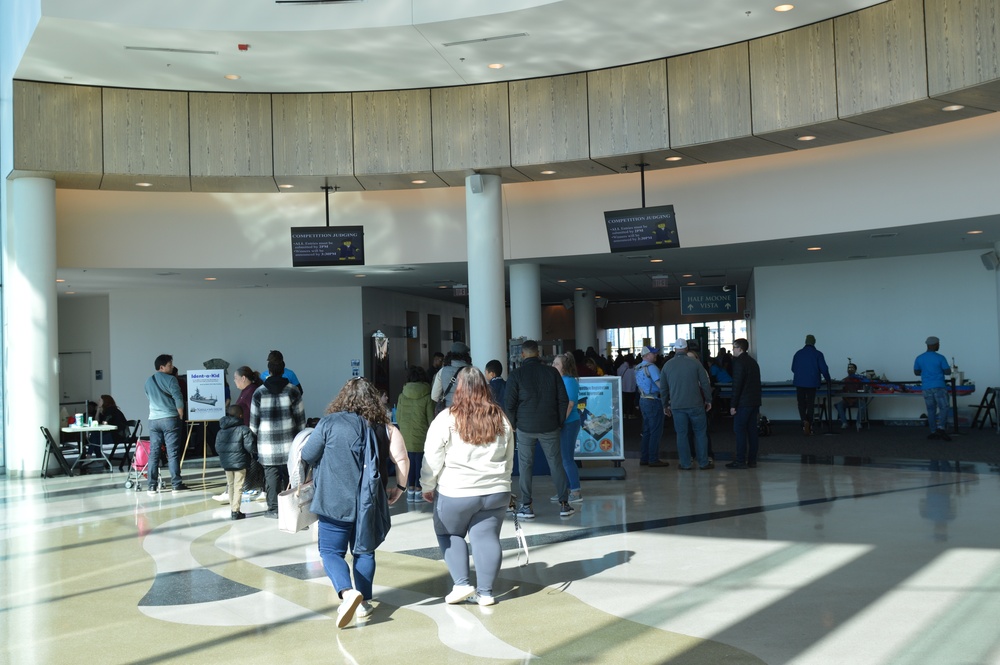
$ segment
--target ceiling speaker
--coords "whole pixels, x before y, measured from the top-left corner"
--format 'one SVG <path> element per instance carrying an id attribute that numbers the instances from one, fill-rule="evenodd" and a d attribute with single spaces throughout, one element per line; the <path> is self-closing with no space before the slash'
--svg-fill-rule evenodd
<path id="1" fill-rule="evenodd" d="M 981 255 L 981 259 L 984 266 L 987 270 L 995 271 L 1000 265 L 1000 259 L 995 251 L 991 251 Z"/>
<path id="2" fill-rule="evenodd" d="M 477 194 L 482 193 L 484 189 L 484 183 L 482 175 L 479 174 L 475 174 L 469 177 L 469 185 L 472 193 Z"/>

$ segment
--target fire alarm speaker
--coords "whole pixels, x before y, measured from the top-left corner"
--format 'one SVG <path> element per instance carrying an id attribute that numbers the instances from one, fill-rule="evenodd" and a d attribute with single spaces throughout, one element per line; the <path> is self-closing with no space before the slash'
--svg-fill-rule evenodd
<path id="1" fill-rule="evenodd" d="M 469 183 L 472 194 L 478 194 L 483 192 L 484 188 L 484 182 L 481 174 L 475 174 L 469 177 Z"/>
<path id="2" fill-rule="evenodd" d="M 1000 259 L 995 251 L 991 251 L 981 255 L 981 259 L 984 266 L 987 270 L 996 270 L 1000 264 Z"/>

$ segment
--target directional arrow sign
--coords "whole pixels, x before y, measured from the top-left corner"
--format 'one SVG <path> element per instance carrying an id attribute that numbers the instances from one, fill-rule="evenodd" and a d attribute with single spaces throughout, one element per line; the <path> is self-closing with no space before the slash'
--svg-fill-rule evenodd
<path id="1" fill-rule="evenodd" d="M 737 287 L 733 285 L 725 285 L 721 286 L 706 286 L 680 287 L 681 312 L 688 315 L 713 314 L 730 314 L 738 312 L 738 304 Z"/>

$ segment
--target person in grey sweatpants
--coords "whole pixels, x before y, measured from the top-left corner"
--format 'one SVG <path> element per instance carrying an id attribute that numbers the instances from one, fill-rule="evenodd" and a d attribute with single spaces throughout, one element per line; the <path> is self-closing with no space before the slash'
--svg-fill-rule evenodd
<path id="1" fill-rule="evenodd" d="M 454 585 L 444 600 L 452 605 L 471 598 L 481 606 L 494 605 L 493 584 L 501 567 L 502 552 L 499 536 L 506 508 L 509 504 L 514 450 L 514 437 L 511 425 L 500 406 L 491 399 L 489 385 L 481 372 L 473 366 L 465 366 L 458 370 L 452 404 L 435 418 L 428 429 L 424 447 L 424 458 L 420 481 L 424 499 L 434 503 L 433 523 L 436 536 Z M 478 581 L 474 587 L 470 582 L 469 549 L 464 541 L 468 534 Z"/>

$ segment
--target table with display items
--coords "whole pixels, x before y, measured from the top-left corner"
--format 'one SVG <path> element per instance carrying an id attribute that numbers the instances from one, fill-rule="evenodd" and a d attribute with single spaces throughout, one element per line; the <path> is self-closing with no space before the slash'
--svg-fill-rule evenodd
<path id="1" fill-rule="evenodd" d="M 875 398 L 890 397 L 922 397 L 922 385 L 920 381 L 894 382 L 863 377 L 859 382 L 832 381 L 817 389 L 817 403 L 822 403 L 827 423 L 832 420 L 832 407 L 835 399 L 849 398 L 866 400 L 866 407 L 870 407 L 871 403 Z M 951 399 L 953 431 L 958 432 L 958 397 L 972 395 L 976 389 L 975 384 L 967 381 L 958 386 L 953 378 L 947 382 Z M 796 387 L 790 382 L 766 382 L 761 384 L 762 398 L 787 398 L 796 396 Z M 732 398 L 732 384 L 718 384 L 719 397 Z M 844 390 L 847 385 L 856 386 L 857 390 L 850 392 Z"/>
<path id="2" fill-rule="evenodd" d="M 92 462 L 102 462 L 108 465 L 109 470 L 113 472 L 113 466 L 110 460 L 103 452 L 103 446 L 98 446 L 98 452 L 96 456 L 92 458 L 85 458 L 86 447 L 88 444 L 87 439 L 87 435 L 92 432 L 110 432 L 115 431 L 119 428 L 115 425 L 105 424 L 93 424 L 95 425 L 83 426 L 70 425 L 66 427 L 62 427 L 61 431 L 67 433 L 77 433 L 80 435 L 79 444 L 79 454 L 77 459 L 70 468 L 71 473 L 81 462 L 85 463 Z"/>

